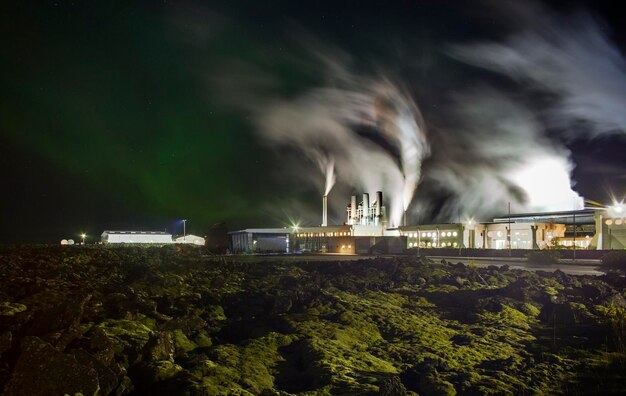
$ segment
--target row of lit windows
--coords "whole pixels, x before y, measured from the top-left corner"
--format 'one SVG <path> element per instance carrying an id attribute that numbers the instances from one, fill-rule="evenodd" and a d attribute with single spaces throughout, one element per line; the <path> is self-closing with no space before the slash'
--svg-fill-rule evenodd
<path id="1" fill-rule="evenodd" d="M 419 242 L 419 247 L 455 247 L 459 246 L 457 242 L 443 242 L 439 244 L 435 243 L 427 242 L 428 243 L 422 242 L 420 244 Z M 418 247 L 418 243 L 416 242 L 417 243 L 410 242 L 409 245 L 410 248 L 414 247 Z"/>
<path id="2" fill-rule="evenodd" d="M 611 225 L 615 224 L 616 225 L 620 225 L 625 224 L 623 219 L 619 218 L 615 218 L 617 219 L 607 219 L 605 222 L 605 224 L 610 226 Z"/>
<path id="3" fill-rule="evenodd" d="M 492 238 L 505 236 L 508 233 L 505 231 L 488 231 L 487 234 L 488 237 L 492 237 Z M 514 235 L 517 236 L 521 235 L 522 236 L 528 236 L 528 232 L 524 231 L 520 232 L 514 232 Z M 551 237 L 551 233 L 548 233 L 548 236 Z"/>
<path id="4" fill-rule="evenodd" d="M 331 232 L 327 233 L 299 233 L 295 235 L 298 237 L 302 237 L 300 238 L 309 237 L 323 237 L 328 236 L 332 237 L 343 236 L 348 236 L 351 234 L 348 232 Z"/>
<path id="5" fill-rule="evenodd" d="M 343 245 L 342 244 L 341 249 L 347 249 L 345 248 L 351 249 L 352 247 L 351 245 L 347 245 L 346 247 L 346 245 Z"/>
<path id="6" fill-rule="evenodd" d="M 455 232 L 441 232 L 439 233 L 441 237 L 452 237 L 452 236 L 456 237 L 458 236 L 458 232 L 454 231 Z M 422 232 L 421 235 L 422 238 L 430 237 L 437 238 L 437 232 Z M 414 232 L 412 233 L 410 232 L 405 235 L 409 237 L 410 238 L 417 238 L 419 233 L 418 232 Z"/>

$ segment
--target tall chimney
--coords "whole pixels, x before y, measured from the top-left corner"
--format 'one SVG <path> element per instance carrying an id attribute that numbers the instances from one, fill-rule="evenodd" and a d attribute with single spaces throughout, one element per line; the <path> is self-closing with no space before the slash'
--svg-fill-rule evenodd
<path id="1" fill-rule="evenodd" d="M 363 216 L 362 220 L 362 224 L 366 225 L 369 224 L 369 194 L 364 192 L 363 197 L 363 201 L 362 214 Z"/>
<path id="2" fill-rule="evenodd" d="M 328 221 L 327 210 L 328 210 L 327 205 L 327 195 L 324 195 L 323 198 L 323 207 L 322 222 L 322 226 L 325 227 L 328 225 Z"/>
<path id="3" fill-rule="evenodd" d="M 351 218 L 349 223 L 352 225 L 357 224 L 358 220 L 357 213 L 357 202 L 356 195 L 352 195 L 351 198 Z"/>
<path id="4" fill-rule="evenodd" d="M 376 197 L 375 218 L 375 224 L 378 225 L 382 222 L 382 214 L 383 196 L 381 191 L 377 191 L 376 193 Z"/>

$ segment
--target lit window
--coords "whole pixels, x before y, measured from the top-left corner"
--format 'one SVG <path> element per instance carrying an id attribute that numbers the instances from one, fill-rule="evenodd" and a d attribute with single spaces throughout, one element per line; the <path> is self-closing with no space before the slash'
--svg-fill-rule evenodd
<path id="1" fill-rule="evenodd" d="M 623 222 L 623 220 L 621 219 L 616 219 L 614 222 L 615 225 L 621 225 Z"/>
<path id="2" fill-rule="evenodd" d="M 409 244 L 409 247 L 413 247 L 413 243 L 411 241 Z"/>
<path id="3" fill-rule="evenodd" d="M 348 245 L 348 249 L 351 249 L 351 245 Z"/>
<path id="4" fill-rule="evenodd" d="M 453 245 L 455 247 L 457 247 L 458 243 L 457 245 L 457 242 L 454 242 Z"/>
<path id="5" fill-rule="evenodd" d="M 457 231 L 453 232 L 453 236 L 455 237 L 459 234 L 456 232 Z"/>
<path id="6" fill-rule="evenodd" d="M 422 232 L 422 237 L 426 237 L 426 233 L 424 232 Z"/>
<path id="7" fill-rule="evenodd" d="M 344 249 L 345 249 L 345 245 L 342 245 L 341 248 Z"/>
<path id="8" fill-rule="evenodd" d="M 428 232 L 427 235 L 429 237 L 432 235 L 431 232 Z"/>

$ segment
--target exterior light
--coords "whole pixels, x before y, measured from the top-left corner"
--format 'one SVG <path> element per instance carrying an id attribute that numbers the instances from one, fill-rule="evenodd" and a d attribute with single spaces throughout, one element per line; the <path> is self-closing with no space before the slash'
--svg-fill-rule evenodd
<path id="1" fill-rule="evenodd" d="M 613 205 L 608 207 L 607 210 L 610 215 L 614 217 L 619 217 L 623 216 L 626 212 L 626 206 L 623 202 L 617 203 L 616 201 Z"/>

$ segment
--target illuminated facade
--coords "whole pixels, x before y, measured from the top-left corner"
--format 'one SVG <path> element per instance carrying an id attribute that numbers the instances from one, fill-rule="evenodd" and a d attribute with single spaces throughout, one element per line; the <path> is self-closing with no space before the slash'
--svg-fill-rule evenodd
<path id="1" fill-rule="evenodd" d="M 615 205 L 595 214 L 595 221 L 596 233 L 591 244 L 600 249 L 626 249 L 626 206 L 622 204 Z"/>
<path id="2" fill-rule="evenodd" d="M 342 225 L 329 225 L 275 229 L 244 230 L 231 233 L 231 243 L 234 252 L 307 252 L 345 254 L 371 254 L 375 252 L 397 252 L 399 244 L 403 244 L 403 249 L 424 248 L 517 249 L 548 249 L 552 248 L 581 249 L 626 249 L 626 206 L 620 205 L 605 209 L 589 209 L 555 212 L 514 214 L 495 218 L 489 222 L 476 222 L 472 220 L 457 223 L 406 225 L 395 228 L 388 228 L 381 192 L 377 192 L 375 202 L 371 203 L 367 193 L 359 203 L 355 194 L 346 209 L 346 222 Z M 323 223 L 327 221 L 327 197 L 323 198 Z M 272 238 L 272 244 L 267 243 Z"/>
<path id="3" fill-rule="evenodd" d="M 174 243 L 172 235 L 164 232 L 154 231 L 104 231 L 101 235 L 101 242 L 104 244 L 168 244 Z"/>

